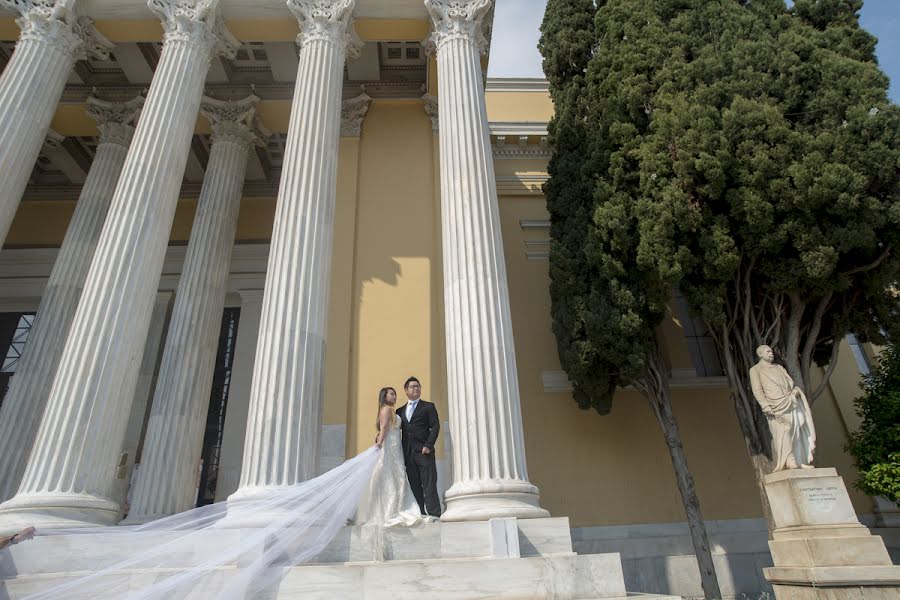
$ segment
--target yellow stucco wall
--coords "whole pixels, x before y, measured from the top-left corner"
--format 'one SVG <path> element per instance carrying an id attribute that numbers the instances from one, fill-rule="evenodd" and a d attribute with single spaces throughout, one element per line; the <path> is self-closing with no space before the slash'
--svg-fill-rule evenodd
<path id="1" fill-rule="evenodd" d="M 411 373 L 423 380 L 425 398 L 436 401 L 443 419 L 448 415 L 444 366 L 439 200 L 436 146 L 430 123 L 418 100 L 374 100 L 366 118 L 361 138 L 341 141 L 327 355 L 325 423 L 347 423 L 347 454 L 354 454 L 372 442 L 378 388 L 387 384 L 399 388 Z M 573 526 L 679 521 L 684 518 L 663 438 L 645 400 L 633 390 L 619 393 L 609 416 L 578 410 L 568 393 L 544 393 L 540 373 L 560 370 L 550 325 L 547 262 L 526 260 L 523 242 L 548 236 L 546 231 L 522 230 L 518 221 L 548 219 L 543 197 L 533 191 L 527 195 L 503 195 L 500 201 L 530 479 L 541 488 L 543 505 L 555 515 L 570 517 Z M 727 389 L 674 390 L 673 402 L 706 519 L 726 519 L 760 516 L 758 496 Z M 842 450 L 848 428 L 855 426 L 852 408 L 858 374 L 849 351 L 845 348 L 829 389 L 813 408 L 819 435 L 819 464 L 835 466 L 849 484 L 856 477 L 850 459 Z M 72 201 L 28 201 L 21 204 L 7 241 L 13 247 L 59 246 L 74 205 Z M 488 107 L 491 120 L 540 122 L 550 117 L 547 94 L 488 93 Z M 266 242 L 271 234 L 275 198 L 243 198 L 237 242 Z M 679 322 L 673 315 L 661 329 L 671 367 L 691 367 Z M 170 239 L 175 244 L 187 243 L 196 200 L 180 201 Z M 497 176 L 542 173 L 546 167 L 542 161 L 497 161 Z M 851 490 L 858 511 L 871 512 L 870 499 Z M 273 109 L 272 123 L 284 121 L 286 115 Z M 79 126 L 75 116 L 61 122 Z"/>

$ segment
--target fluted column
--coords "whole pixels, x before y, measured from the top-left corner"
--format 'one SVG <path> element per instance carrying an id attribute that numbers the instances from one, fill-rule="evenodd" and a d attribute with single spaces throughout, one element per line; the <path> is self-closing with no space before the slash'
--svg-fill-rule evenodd
<path id="1" fill-rule="evenodd" d="M 240 488 L 230 499 L 239 500 L 271 487 L 290 485 L 315 476 L 322 417 L 326 321 L 331 267 L 343 73 L 346 54 L 355 51 L 351 15 L 356 0 L 288 0 L 288 5 L 300 22 L 298 81 L 295 88 L 267 272 L 261 322 L 254 369 Z"/>
<path id="2" fill-rule="evenodd" d="M 256 96 L 251 96 L 239 102 L 225 102 L 205 98 L 200 110 L 212 125 L 212 145 L 174 306 L 142 453 L 140 476 L 132 497 L 131 510 L 124 524 L 140 524 L 192 508 L 195 503 L 195 486 L 212 384 L 231 256 L 249 150 L 269 136 L 255 118 Z"/>
<path id="3" fill-rule="evenodd" d="M 121 173 L 134 129 L 132 124 L 144 99 L 139 97 L 127 103 L 109 103 L 88 97 L 88 114 L 98 122 L 100 136 L 94 159 L 81 192 L 63 242 L 46 285 L 27 344 L 0 411 L 0 502 L 9 498 L 17 491 L 38 429 L 68 334 L 118 179 Z"/>
<path id="4" fill-rule="evenodd" d="M 214 1 L 187 4 L 179 0 L 151 0 L 148 6 L 162 18 L 165 33 L 163 49 L 133 141 L 104 226 L 29 462 L 17 495 L 0 506 L 0 527 L 29 521 L 39 527 L 108 524 L 120 519 L 119 502 L 113 498 L 114 478 L 156 292 L 209 63 L 213 51 L 232 53 L 237 45 L 224 28 Z"/>
<path id="5" fill-rule="evenodd" d="M 447 508 L 442 521 L 481 520 L 496 517 L 543 517 L 549 514 L 538 506 L 538 489 L 528 482 L 509 299 L 480 58 L 486 44 L 480 25 L 491 4 L 490 0 L 424 0 L 433 21 L 432 42 L 437 51 L 440 115 L 439 131 L 445 316 L 451 437 L 453 442 L 453 483 L 445 496 Z"/>
<path id="6" fill-rule="evenodd" d="M 89 56 L 107 58 L 112 45 L 93 28 L 90 19 L 69 7 L 74 3 L 66 0 L 0 0 L 0 5 L 19 14 L 17 21 L 21 33 L 11 60 L 0 77 L 0 172 L 4 181 L 0 187 L 0 245 L 5 240 L 66 83 L 75 61 Z"/>

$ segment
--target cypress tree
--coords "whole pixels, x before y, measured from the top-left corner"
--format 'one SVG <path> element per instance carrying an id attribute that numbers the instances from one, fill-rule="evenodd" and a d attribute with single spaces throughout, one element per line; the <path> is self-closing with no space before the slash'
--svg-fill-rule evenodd
<path id="1" fill-rule="evenodd" d="M 616 387 L 633 384 L 645 395 L 665 436 L 694 545 L 706 598 L 721 597 L 698 499 L 671 404 L 667 368 L 653 332 L 663 319 L 673 282 L 668 274 L 636 261 L 641 213 L 629 198 L 617 193 L 605 175 L 624 180 L 640 178 L 627 161 L 616 159 L 616 149 L 634 138 L 634 117 L 646 123 L 645 106 L 639 101 L 652 84 L 654 71 L 666 52 L 665 16 L 659 11 L 665 3 L 609 1 L 596 8 L 592 2 L 581 0 L 549 0 L 545 14 L 540 45 L 556 113 L 548 129 L 554 151 L 548 169 L 551 176 L 544 188 L 551 220 L 550 287 L 554 330 L 562 365 L 573 384 L 574 398 L 580 407 L 609 413 Z"/>

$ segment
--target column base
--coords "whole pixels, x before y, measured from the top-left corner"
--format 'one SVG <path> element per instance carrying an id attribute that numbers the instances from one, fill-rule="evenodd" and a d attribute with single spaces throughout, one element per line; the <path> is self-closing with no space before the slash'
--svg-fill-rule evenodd
<path id="1" fill-rule="evenodd" d="M 222 519 L 216 523 L 216 527 L 228 529 L 263 528 L 276 521 L 285 521 L 295 516 L 293 512 L 283 507 L 275 506 L 269 506 L 264 509 L 251 507 L 253 503 L 270 497 L 280 490 L 287 489 L 283 486 L 267 486 L 263 487 L 244 487 L 240 488 L 226 499 L 226 513 Z"/>
<path id="2" fill-rule="evenodd" d="M 39 494 L 20 494 L 0 505 L 0 536 L 31 526 L 39 529 L 54 529 L 114 526 L 121 518 L 121 509 L 118 503 L 108 498 L 88 494 L 62 493 L 43 493 Z"/>
<path id="3" fill-rule="evenodd" d="M 441 516 L 441 521 L 447 522 L 464 521 L 481 521 L 497 518 L 515 517 L 520 519 L 545 518 L 550 516 L 549 512 L 539 506 L 539 489 L 526 481 L 516 480 L 490 480 L 488 481 L 469 481 L 454 483 L 445 495 L 447 508 Z"/>
<path id="4" fill-rule="evenodd" d="M 133 515 L 129 514 L 126 518 L 118 523 L 119 526 L 137 526 L 168 517 L 173 515 L 169 514 L 143 515 Z"/>

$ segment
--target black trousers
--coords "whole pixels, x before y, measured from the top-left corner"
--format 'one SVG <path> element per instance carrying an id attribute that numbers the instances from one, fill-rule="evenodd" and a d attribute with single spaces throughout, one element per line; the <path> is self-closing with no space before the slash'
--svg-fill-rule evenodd
<path id="1" fill-rule="evenodd" d="M 405 457 L 407 476 L 414 495 L 423 515 L 441 517 L 441 505 L 437 489 L 437 473 L 434 452 L 425 455 L 420 452 L 408 452 Z"/>

